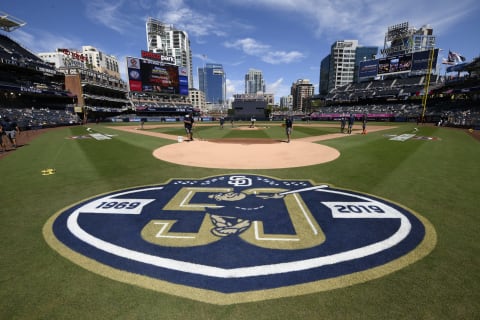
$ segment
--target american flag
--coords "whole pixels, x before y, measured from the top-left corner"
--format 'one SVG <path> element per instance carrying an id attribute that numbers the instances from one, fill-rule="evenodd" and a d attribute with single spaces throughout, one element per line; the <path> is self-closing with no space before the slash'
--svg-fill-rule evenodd
<path id="1" fill-rule="evenodd" d="M 452 52 L 450 49 L 449 51 L 448 58 L 443 61 L 442 63 L 445 64 L 453 65 L 466 61 L 466 58 L 463 56 L 455 52 Z"/>

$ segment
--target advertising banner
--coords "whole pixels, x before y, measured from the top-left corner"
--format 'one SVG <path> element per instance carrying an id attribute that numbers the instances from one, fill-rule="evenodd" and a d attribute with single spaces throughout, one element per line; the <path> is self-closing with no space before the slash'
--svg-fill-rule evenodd
<path id="1" fill-rule="evenodd" d="M 374 77 L 377 75 L 378 65 L 378 60 L 367 60 L 369 61 L 364 61 L 360 62 L 359 69 L 359 78 L 370 77 Z"/>
<path id="2" fill-rule="evenodd" d="M 425 70 L 429 69 L 428 68 L 428 64 L 430 52 L 431 51 L 427 50 L 425 51 L 417 52 L 413 53 L 413 58 L 412 71 Z M 438 49 L 435 49 L 432 65 L 434 69 L 436 67 L 438 54 Z"/>

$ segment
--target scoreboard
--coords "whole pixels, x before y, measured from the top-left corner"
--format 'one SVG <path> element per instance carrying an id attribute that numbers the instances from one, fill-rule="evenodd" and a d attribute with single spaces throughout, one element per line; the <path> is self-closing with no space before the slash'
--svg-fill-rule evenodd
<path id="1" fill-rule="evenodd" d="M 188 74 L 186 68 L 164 63 L 157 61 L 146 59 L 131 57 L 127 57 L 128 78 L 129 80 L 130 91 L 164 94 L 184 95 L 188 95 Z"/>

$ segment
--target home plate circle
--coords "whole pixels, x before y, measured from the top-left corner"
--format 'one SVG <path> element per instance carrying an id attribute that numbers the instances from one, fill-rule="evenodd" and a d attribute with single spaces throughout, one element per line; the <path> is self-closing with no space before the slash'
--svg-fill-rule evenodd
<path id="1" fill-rule="evenodd" d="M 228 138 L 222 141 L 201 141 L 197 140 L 171 144 L 154 150 L 153 155 L 157 158 L 161 160 L 182 165 L 209 168 L 238 169 L 266 169 L 287 168 L 307 166 L 319 164 L 335 160 L 340 156 L 340 152 L 334 148 L 311 142 L 294 140 L 289 143 L 272 140 L 268 143 L 261 141 L 257 143 L 253 140 L 227 142 Z"/>

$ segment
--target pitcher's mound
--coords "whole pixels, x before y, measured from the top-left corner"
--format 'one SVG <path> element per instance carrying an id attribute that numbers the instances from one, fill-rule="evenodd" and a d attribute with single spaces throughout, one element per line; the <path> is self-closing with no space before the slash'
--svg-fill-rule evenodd
<path id="1" fill-rule="evenodd" d="M 154 150 L 153 155 L 157 158 L 165 161 L 188 166 L 211 168 L 236 169 L 266 169 L 287 168 L 314 165 L 327 162 L 334 160 L 340 156 L 339 150 L 323 145 L 309 142 L 293 140 L 289 143 L 269 139 L 256 141 L 228 141 L 230 139 L 224 139 L 227 141 L 200 141 L 196 140 L 189 142 L 184 142 L 168 145 Z M 264 141 L 269 140 L 268 144 Z"/>

